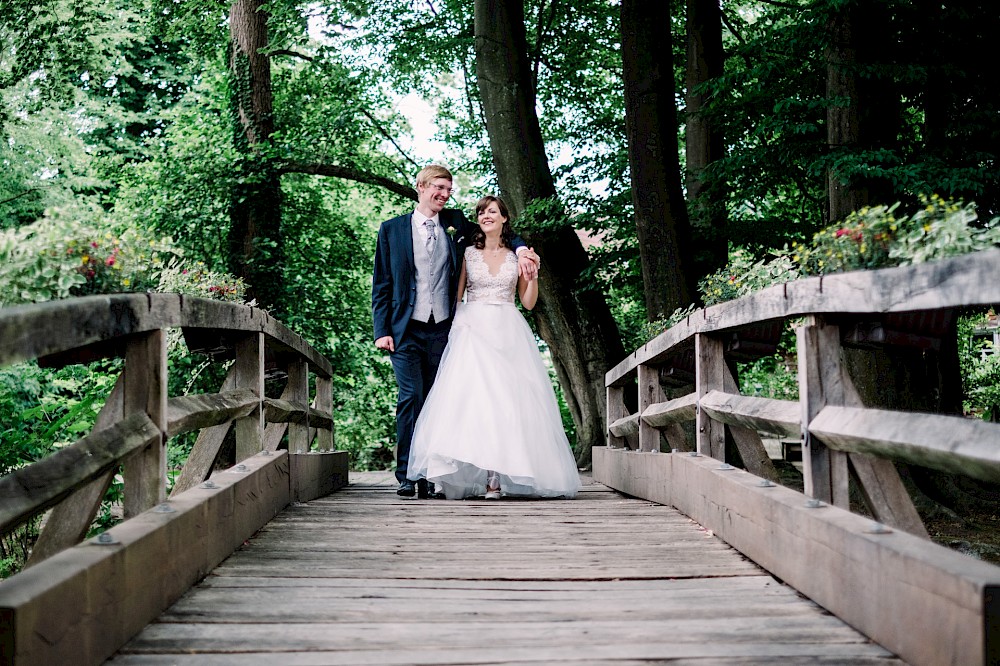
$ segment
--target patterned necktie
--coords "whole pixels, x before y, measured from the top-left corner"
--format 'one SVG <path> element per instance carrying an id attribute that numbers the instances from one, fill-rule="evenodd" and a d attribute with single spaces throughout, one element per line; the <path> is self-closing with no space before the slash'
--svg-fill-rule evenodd
<path id="1" fill-rule="evenodd" d="M 424 223 L 427 233 L 427 237 L 425 243 L 425 245 L 428 255 L 433 255 L 434 245 L 436 240 L 435 225 L 432 219 L 427 219 Z"/>

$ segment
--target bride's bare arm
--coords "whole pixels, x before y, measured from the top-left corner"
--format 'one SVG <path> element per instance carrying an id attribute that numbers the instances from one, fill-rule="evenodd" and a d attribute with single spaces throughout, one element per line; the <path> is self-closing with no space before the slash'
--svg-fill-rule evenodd
<path id="1" fill-rule="evenodd" d="M 466 286 L 467 277 L 466 264 L 464 257 L 463 260 L 458 280 L 457 295 L 456 303 L 461 302 L 463 298 Z"/>
<path id="2" fill-rule="evenodd" d="M 538 295 L 538 279 L 536 275 L 535 279 L 527 280 L 523 277 L 518 277 L 518 290 L 521 303 L 527 310 L 532 310 L 537 301 Z"/>

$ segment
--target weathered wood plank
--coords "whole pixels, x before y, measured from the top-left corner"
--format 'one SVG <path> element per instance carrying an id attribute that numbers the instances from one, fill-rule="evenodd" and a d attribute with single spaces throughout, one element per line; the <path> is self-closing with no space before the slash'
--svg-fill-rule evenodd
<path id="1" fill-rule="evenodd" d="M 233 365 L 235 372 L 235 387 L 249 389 L 257 396 L 258 402 L 254 409 L 246 416 L 234 420 L 233 425 L 236 440 L 235 451 L 235 461 L 239 462 L 254 455 L 263 450 L 263 417 L 262 402 L 264 395 L 264 335 L 259 333 L 248 333 L 236 343 L 236 358 Z"/>
<path id="2" fill-rule="evenodd" d="M 84 297 L 44 303 L 4 308 L 0 311 L 0 366 L 55 354 L 129 335 L 176 327 L 261 331 L 268 337 L 269 346 L 298 353 L 308 360 L 311 368 L 321 376 L 330 377 L 333 369 L 328 360 L 296 334 L 262 310 L 239 304 L 171 294 L 115 294 Z M 77 326 L 65 327 L 67 321 L 77 322 Z"/>
<path id="3" fill-rule="evenodd" d="M 712 418 L 731 425 L 740 425 L 757 430 L 775 433 L 785 437 L 796 438 L 801 437 L 801 408 L 798 402 L 732 394 L 719 391 L 711 391 L 700 400 L 699 404 Z"/>
<path id="4" fill-rule="evenodd" d="M 166 442 L 168 389 L 167 384 L 167 342 L 165 330 L 159 329 L 134 336 L 128 340 L 123 375 L 124 388 L 123 414 L 127 416 L 135 412 L 145 412 L 161 434 L 156 440 L 137 450 L 122 461 L 124 484 L 124 518 L 129 518 L 151 508 L 166 498 Z"/>
<path id="5" fill-rule="evenodd" d="M 618 386 L 609 386 L 606 391 L 607 395 L 607 422 L 611 424 L 617 423 L 629 415 L 624 400 L 624 387 Z M 626 441 L 624 436 L 615 434 L 609 426 L 607 445 L 613 448 L 622 448 L 626 446 Z"/>
<path id="6" fill-rule="evenodd" d="M 310 426 L 328 430 L 332 428 L 333 424 L 332 416 L 317 409 L 308 406 L 304 403 L 290 401 L 285 399 L 264 398 L 265 414 L 265 421 L 272 423 L 282 422 L 292 424 Z"/>
<path id="7" fill-rule="evenodd" d="M 726 367 L 723 342 L 715 337 L 699 333 L 695 338 L 696 391 L 699 401 L 708 393 L 714 390 L 724 390 Z M 703 455 L 709 456 L 725 462 L 725 425 L 709 417 L 707 413 L 699 409 L 696 416 L 696 431 L 697 451 Z"/>
<path id="8" fill-rule="evenodd" d="M 297 361 L 289 364 L 287 370 L 288 380 L 281 398 L 297 405 L 309 405 L 309 384 L 308 367 L 304 362 Z M 288 450 L 293 452 L 304 451 L 308 449 L 309 443 L 308 439 L 310 430 L 309 415 L 307 410 L 301 423 L 291 423 L 288 429 Z M 268 422 L 268 429 L 273 427 L 271 423 L 277 421 L 270 410 L 270 403 L 268 403 L 265 418 Z M 265 449 L 271 449 L 271 441 L 265 435 Z M 278 447 L 275 443 L 274 448 Z"/>
<path id="9" fill-rule="evenodd" d="M 844 385 L 848 380 L 841 362 L 841 349 L 838 326 L 829 324 L 821 319 L 813 317 L 797 329 L 798 380 L 800 395 L 800 419 L 805 436 L 802 447 L 804 484 L 806 495 L 842 508 L 849 507 L 849 473 L 846 455 L 842 452 L 829 450 L 822 442 L 811 438 L 806 427 L 824 406 L 845 403 Z"/>
<path id="10" fill-rule="evenodd" d="M 870 271 L 858 271 L 798 280 L 764 289 L 748 296 L 697 311 L 641 347 L 606 373 L 606 385 L 616 385 L 627 381 L 640 364 L 655 364 L 662 361 L 696 334 L 726 331 L 772 320 L 794 318 L 812 314 L 833 312 L 866 314 L 911 312 L 1000 303 L 1000 282 L 995 278 L 1000 264 L 1000 249 L 993 249 L 935 262 Z"/>
<path id="11" fill-rule="evenodd" d="M 666 397 L 659 381 L 659 369 L 643 364 L 638 371 L 638 389 L 639 395 L 638 414 L 642 415 L 650 405 L 664 402 Z M 661 451 L 661 435 L 659 430 L 640 419 L 638 423 L 638 450 L 643 451 Z"/>
<path id="12" fill-rule="evenodd" d="M 758 643 L 746 642 L 737 646 L 714 643 L 630 643 L 626 645 L 584 644 L 567 644 L 541 654 L 537 647 L 519 647 L 517 643 L 484 645 L 473 648 L 429 648 L 416 643 L 406 652 L 390 649 L 353 650 L 339 649 L 246 654 L 242 653 L 152 654 L 129 654 L 116 656 L 113 665 L 157 666 L 272 666 L 278 659 L 283 666 L 337 666 L 341 665 L 410 666 L 415 663 L 445 666 L 479 664 L 494 666 L 514 666 L 520 664 L 571 664 L 575 666 L 642 666 L 665 661 L 677 666 L 697 666 L 708 663 L 718 666 L 744 666 L 749 663 L 846 664 L 853 666 L 883 666 L 900 662 L 886 659 L 885 654 L 876 649 L 862 654 L 857 645 L 836 643 L 819 646 L 815 643 L 772 641 Z M 815 656 L 822 648 L 823 656 Z"/>
<path id="13" fill-rule="evenodd" d="M 285 454 L 268 456 L 257 456 L 247 461 L 244 472 L 224 471 L 214 476 L 215 489 L 195 488 L 169 501 L 172 512 L 149 511 L 107 530 L 114 542 L 103 546 L 93 540 L 64 551 L 0 583 L 0 622 L 10 649 L 3 657 L 18 665 L 99 664 L 190 587 L 288 503 L 288 468 Z"/>
<path id="14" fill-rule="evenodd" d="M 857 452 L 898 460 L 994 482 L 1000 481 L 1000 424 L 953 416 L 836 406 L 830 405 L 822 409 L 809 425 L 810 431 L 828 446 L 842 451 Z"/>
<path id="15" fill-rule="evenodd" d="M 652 427 L 661 428 L 674 424 L 696 420 L 698 397 L 696 393 L 691 393 L 682 397 L 649 405 L 642 413 L 642 419 Z"/>
<path id="16" fill-rule="evenodd" d="M 636 413 L 618 419 L 609 425 L 609 432 L 617 438 L 624 438 L 637 435 L 639 431 L 640 414 Z"/>
<path id="17" fill-rule="evenodd" d="M 714 460 L 671 453 L 672 465 L 661 468 L 671 475 L 658 481 L 674 487 L 673 500 L 678 508 L 786 582 L 913 664 L 985 664 L 986 626 L 996 626 L 996 609 L 990 611 L 985 601 L 1000 582 L 1000 569 L 902 531 L 873 532 L 871 520 L 829 505 L 811 509 L 801 493 L 779 486 L 760 487 L 758 478 L 743 471 L 722 469 Z M 627 451 L 607 450 L 595 456 L 595 465 L 637 455 Z"/>
<path id="18" fill-rule="evenodd" d="M 82 485 L 96 478 L 116 465 L 123 457 L 159 441 L 160 431 L 144 412 L 136 412 L 108 428 L 87 436 L 27 467 L 20 468 L 0 478 L 0 533 L 6 533 L 29 517 L 54 504 Z"/>
<path id="19" fill-rule="evenodd" d="M 319 414 L 332 414 L 332 381 L 327 377 L 316 377 L 316 394 L 313 406 Z M 332 419 L 329 427 L 322 425 L 320 419 L 314 424 L 310 415 L 310 428 L 317 427 L 316 439 L 318 451 L 333 451 L 335 446 Z"/>
<path id="20" fill-rule="evenodd" d="M 824 660 L 845 663 L 899 663 L 886 652 L 751 564 L 695 523 L 667 507 L 618 496 L 591 483 L 573 501 L 421 501 L 396 498 L 389 473 L 378 486 L 359 473 L 356 482 L 334 496 L 290 507 L 121 650 L 110 663 L 183 663 L 192 654 L 203 663 L 254 663 L 451 664 L 660 662 L 685 657 L 707 663 L 808 662 Z M 651 472 L 668 454 L 629 452 Z"/>
<path id="21" fill-rule="evenodd" d="M 303 454 L 290 453 L 290 492 L 291 502 L 308 502 L 320 497 L 324 497 L 348 484 L 349 478 L 348 466 L 349 458 L 347 451 L 334 452 L 330 451 L 316 451 Z"/>
<path id="22" fill-rule="evenodd" d="M 170 436 L 223 424 L 250 414 L 259 404 L 259 397 L 251 389 L 235 389 L 214 394 L 189 395 L 171 398 L 167 404 L 168 418 L 167 431 Z"/>

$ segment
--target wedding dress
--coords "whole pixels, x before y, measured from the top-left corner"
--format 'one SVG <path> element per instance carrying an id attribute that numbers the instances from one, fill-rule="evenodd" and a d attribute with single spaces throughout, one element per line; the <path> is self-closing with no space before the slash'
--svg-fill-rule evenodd
<path id="1" fill-rule="evenodd" d="M 410 479 L 426 478 L 450 499 L 484 495 L 489 470 L 499 474 L 501 491 L 504 496 L 573 498 L 581 486 L 576 463 L 564 431 L 554 391 L 531 330 L 514 303 L 518 274 L 516 255 L 509 250 L 496 276 L 491 273 L 481 250 L 469 246 L 465 252 L 467 279 L 467 300 L 457 306 L 449 338 L 434 383 L 416 423 L 411 447 L 408 475 Z"/>

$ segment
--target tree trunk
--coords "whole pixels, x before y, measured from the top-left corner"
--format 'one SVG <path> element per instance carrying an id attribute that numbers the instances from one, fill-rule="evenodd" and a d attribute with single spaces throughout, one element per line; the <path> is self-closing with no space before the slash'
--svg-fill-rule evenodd
<path id="1" fill-rule="evenodd" d="M 280 177 L 272 161 L 269 149 L 274 130 L 273 99 L 269 58 L 260 52 L 268 43 L 267 18 L 263 0 L 237 0 L 231 6 L 229 19 L 231 40 L 230 61 L 231 103 L 234 127 L 234 143 L 240 156 L 237 166 L 238 172 L 230 206 L 230 270 L 247 281 L 249 295 L 274 314 L 280 314 L 283 291 L 283 247 L 281 235 L 281 196 Z"/>
<path id="2" fill-rule="evenodd" d="M 686 183 L 694 242 L 692 273 L 699 278 L 718 270 L 728 263 L 727 214 L 725 203 L 726 183 L 720 179 L 708 180 L 705 175 L 705 169 L 724 156 L 723 133 L 702 113 L 710 95 L 699 88 L 709 81 L 723 75 L 724 57 L 722 38 L 722 21 L 719 0 L 687 0 L 686 132 Z"/>
<path id="3" fill-rule="evenodd" d="M 825 55 L 827 63 L 827 97 L 830 101 L 827 114 L 828 141 L 834 161 L 840 153 L 848 157 L 852 152 L 896 148 L 901 121 L 899 97 L 891 80 L 870 68 L 878 57 L 884 57 L 885 42 L 892 34 L 886 8 L 879 3 L 850 2 L 834 10 L 829 21 L 829 43 Z M 890 182 L 862 175 L 849 175 L 830 167 L 828 171 L 829 221 L 837 221 L 863 206 L 894 203 L 896 195 Z M 872 158 L 865 158 L 864 163 L 870 163 Z M 859 72 L 869 70 L 863 77 Z"/>
<path id="4" fill-rule="evenodd" d="M 858 106 L 859 101 L 855 71 L 856 61 L 856 49 L 853 42 L 851 13 L 849 7 L 840 10 L 829 19 L 830 42 L 826 50 L 827 72 L 826 92 L 829 103 L 827 118 L 828 144 L 832 152 L 856 147 L 860 139 L 860 120 Z M 839 220 L 868 203 L 867 191 L 856 186 L 854 181 L 831 167 L 828 174 L 829 221 Z"/>
<path id="5" fill-rule="evenodd" d="M 626 130 L 632 186 L 632 194 L 648 319 L 652 321 L 670 315 L 675 309 L 689 305 L 696 290 L 697 276 L 687 263 L 692 256 L 690 227 L 682 188 L 678 144 L 678 121 L 674 98 L 673 62 L 670 29 L 670 3 L 659 0 L 622 0 L 620 12 Z"/>
<path id="6" fill-rule="evenodd" d="M 540 298 L 535 310 L 540 335 L 550 347 L 555 368 L 576 427 L 579 464 L 589 465 L 592 446 L 606 443 L 606 393 L 604 373 L 625 355 L 615 320 L 602 294 L 582 286 L 579 277 L 590 261 L 575 231 L 566 224 L 555 230 L 523 235 L 542 257 L 542 271 L 539 283 Z M 530 80 L 522 0 L 475 0 L 475 41 L 477 74 L 495 166 L 502 196 L 515 216 L 525 211 L 532 201 L 555 198 L 555 186 L 547 160 L 535 106 L 535 92 Z"/>

